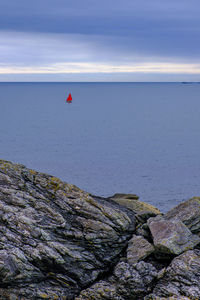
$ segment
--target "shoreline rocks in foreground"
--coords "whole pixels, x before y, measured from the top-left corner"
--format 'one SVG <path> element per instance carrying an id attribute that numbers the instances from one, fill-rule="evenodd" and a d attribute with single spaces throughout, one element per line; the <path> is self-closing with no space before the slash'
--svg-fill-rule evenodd
<path id="1" fill-rule="evenodd" d="M 196 197 L 180 204 L 164 215 L 156 208 L 140 201 L 136 195 L 124 194 L 116 194 L 109 198 L 104 198 L 90 195 L 73 185 L 66 183 L 55 177 L 28 169 L 22 165 L 0 160 L 0 299 L 70 299 L 82 300 L 91 299 L 129 300 L 172 299 L 200 299 L 200 198 Z"/>

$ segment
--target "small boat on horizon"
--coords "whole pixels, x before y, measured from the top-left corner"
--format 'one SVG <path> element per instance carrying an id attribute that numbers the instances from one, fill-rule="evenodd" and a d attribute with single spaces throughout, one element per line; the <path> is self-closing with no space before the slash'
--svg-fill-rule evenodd
<path id="1" fill-rule="evenodd" d="M 72 101 L 72 97 L 70 92 L 69 95 L 66 100 L 67 103 L 71 103 Z"/>

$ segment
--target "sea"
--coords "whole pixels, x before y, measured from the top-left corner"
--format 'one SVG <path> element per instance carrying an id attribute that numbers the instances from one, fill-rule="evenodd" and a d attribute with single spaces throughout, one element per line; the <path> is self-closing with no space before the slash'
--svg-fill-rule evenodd
<path id="1" fill-rule="evenodd" d="M 25 165 L 29 168 L 54 175 L 69 183 L 73 184 L 94 195 L 107 197 L 117 193 L 133 193 L 139 196 L 140 200 L 153 205 L 165 212 L 181 202 L 194 196 L 200 196 L 200 84 L 196 83 L 70 83 L 54 83 L 0 83 L 0 158 Z M 70 92 L 72 96 L 72 103 L 66 103 L 66 98 Z"/>

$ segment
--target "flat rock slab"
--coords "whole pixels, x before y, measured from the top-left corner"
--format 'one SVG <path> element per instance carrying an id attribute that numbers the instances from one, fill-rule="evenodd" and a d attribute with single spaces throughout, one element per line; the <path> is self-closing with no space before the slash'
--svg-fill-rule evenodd
<path id="1" fill-rule="evenodd" d="M 129 194 L 119 193 L 115 193 L 117 194 L 113 194 L 115 195 L 108 197 L 113 200 L 114 199 L 125 199 L 134 200 L 138 200 L 139 198 L 139 196 L 135 194 Z"/>
<path id="2" fill-rule="evenodd" d="M 165 214 L 165 217 L 169 219 L 175 218 L 179 218 L 191 231 L 192 232 L 200 235 L 200 199 L 199 197 L 195 197 L 193 198 L 188 200 L 178 205 Z"/>
<path id="3" fill-rule="evenodd" d="M 0 268 L 1 294 L 5 295 L 4 299 L 17 292 L 18 298 L 31 299 L 62 299 L 61 295 L 65 295 L 67 299 L 71 299 L 84 287 L 96 280 L 97 276 L 108 270 L 116 262 L 119 254 L 126 246 L 135 228 L 135 216 L 130 210 L 120 208 L 117 204 L 104 200 L 97 200 L 75 186 L 66 183 L 55 177 L 28 169 L 24 166 L 0 160 Z"/>
<path id="4" fill-rule="evenodd" d="M 137 218 L 139 222 L 144 223 L 146 222 L 148 218 L 153 217 L 157 215 L 161 215 L 161 212 L 155 207 L 147 203 L 142 202 L 138 200 L 137 200 L 136 196 L 135 198 L 133 197 L 137 195 L 130 196 L 132 195 L 130 194 L 115 194 L 114 196 L 109 198 L 110 199 L 117 203 L 126 207 L 133 211 L 136 215 Z"/>
<path id="5" fill-rule="evenodd" d="M 155 247 L 157 251 L 161 253 L 168 254 L 178 255 L 187 250 L 192 249 L 198 244 L 200 243 L 200 238 L 192 233 L 179 219 L 167 219 L 158 215 L 157 217 L 151 218 L 147 222 L 151 232 L 153 238 L 153 242 Z"/>
<path id="6" fill-rule="evenodd" d="M 139 261 L 144 259 L 154 252 L 155 249 L 152 244 L 151 244 L 142 236 L 133 235 L 133 236 L 129 242 L 128 244 L 127 253 L 127 260 L 130 265 L 138 262 Z"/>

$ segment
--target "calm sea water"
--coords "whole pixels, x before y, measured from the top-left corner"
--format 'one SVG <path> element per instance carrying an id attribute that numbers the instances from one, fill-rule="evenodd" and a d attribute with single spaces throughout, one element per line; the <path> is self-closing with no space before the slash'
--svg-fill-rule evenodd
<path id="1" fill-rule="evenodd" d="M 200 84 L 162 83 L 0 83 L 0 158 L 24 164 L 28 167 L 44 172 L 48 172 L 93 194 L 104 196 L 109 196 L 116 192 L 125 193 L 135 193 L 139 195 L 141 200 L 152 204 L 165 211 L 182 201 L 193 196 L 200 196 Z M 73 100 L 72 104 L 64 103 L 68 92 L 72 93 Z"/>

